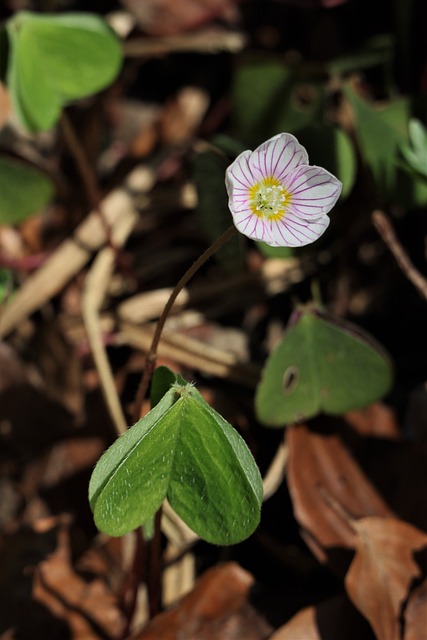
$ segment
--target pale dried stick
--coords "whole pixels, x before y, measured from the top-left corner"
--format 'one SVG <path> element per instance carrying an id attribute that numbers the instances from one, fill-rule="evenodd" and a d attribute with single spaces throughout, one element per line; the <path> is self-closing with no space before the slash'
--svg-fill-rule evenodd
<path id="1" fill-rule="evenodd" d="M 188 336 L 184 336 L 180 333 L 165 332 L 159 345 L 158 353 L 162 357 L 170 358 L 176 362 L 211 375 L 228 379 L 253 389 L 259 379 L 260 369 L 253 364 L 240 362 L 237 357 L 230 353 L 213 347 Z M 119 339 L 125 343 L 147 352 L 152 342 L 155 330 L 152 324 L 139 327 L 122 321 L 119 325 Z"/>
<path id="2" fill-rule="evenodd" d="M 263 501 L 267 500 L 277 491 L 285 476 L 286 464 L 288 457 L 288 447 L 286 442 L 284 439 L 279 446 L 273 459 L 263 479 Z"/>
<path id="3" fill-rule="evenodd" d="M 103 395 L 118 436 L 122 434 L 127 430 L 127 423 L 123 413 L 110 365 L 102 337 L 100 311 L 115 265 L 115 251 L 111 246 L 103 249 L 97 256 L 85 280 L 82 299 L 82 313 L 88 339 L 99 378 Z M 130 209 L 123 213 L 121 217 L 111 229 L 111 238 L 115 247 L 123 246 L 137 219 L 137 214 L 134 210 Z"/>
<path id="4" fill-rule="evenodd" d="M 151 38 L 135 38 L 124 43 L 124 52 L 127 57 L 144 57 L 163 56 L 172 52 L 194 52 L 215 54 L 224 51 L 235 53 L 243 49 L 246 43 L 246 37 L 243 33 L 235 31 L 233 32 L 211 28 L 184 34 Z"/>
<path id="5" fill-rule="evenodd" d="M 374 225 L 384 241 L 394 256 L 400 268 L 408 279 L 427 301 L 427 279 L 416 269 L 397 237 L 390 221 L 382 211 L 377 210 L 373 212 L 372 217 Z"/>
<path id="6" fill-rule="evenodd" d="M 64 241 L 54 252 L 51 256 L 37 271 L 26 279 L 0 317 L 0 337 L 10 333 L 21 322 L 51 299 L 55 295 L 67 284 L 69 280 L 79 272 L 95 251 L 106 243 L 106 233 L 98 214 L 92 211 L 78 227 L 71 238 Z M 127 211 L 133 208 L 133 198 L 129 189 L 137 189 L 144 193 L 150 190 L 154 183 L 155 178 L 154 173 L 151 169 L 144 167 L 138 167 L 129 175 L 123 188 L 115 189 L 101 202 L 106 222 L 111 226 Z"/>

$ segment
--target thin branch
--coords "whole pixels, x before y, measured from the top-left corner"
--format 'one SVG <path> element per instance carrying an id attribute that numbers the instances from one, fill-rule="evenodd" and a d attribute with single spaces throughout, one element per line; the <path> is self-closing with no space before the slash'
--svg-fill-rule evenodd
<path id="1" fill-rule="evenodd" d="M 427 280 L 415 267 L 396 235 L 393 227 L 387 216 L 381 211 L 378 210 L 373 212 L 372 216 L 373 222 L 378 232 L 394 256 L 400 268 L 408 279 L 415 287 L 425 299 L 427 302 Z"/>

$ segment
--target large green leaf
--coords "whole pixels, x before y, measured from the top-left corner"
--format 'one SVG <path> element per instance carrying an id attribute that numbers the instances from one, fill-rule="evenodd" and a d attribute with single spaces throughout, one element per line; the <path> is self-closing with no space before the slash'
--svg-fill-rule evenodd
<path id="1" fill-rule="evenodd" d="M 337 414 L 363 407 L 383 396 L 389 390 L 392 380 L 392 368 L 388 358 L 370 336 L 348 323 L 334 321 L 316 309 L 308 308 L 285 333 L 283 339 L 268 359 L 256 395 L 256 409 L 259 420 L 266 425 L 277 427 L 311 418 L 321 412 Z"/>
<path id="2" fill-rule="evenodd" d="M 95 15 L 72 13 L 60 15 L 46 14 L 42 15 L 24 11 L 16 14 L 6 25 L 10 47 L 7 74 L 7 82 L 16 112 L 23 126 L 32 131 L 46 130 L 52 127 L 58 119 L 63 105 L 72 100 L 86 97 L 108 86 L 115 78 L 120 68 L 122 57 L 120 43 L 103 20 Z"/>
<path id="3" fill-rule="evenodd" d="M 262 481 L 257 467 L 244 441 L 232 427 L 204 401 L 202 397 L 192 385 L 174 384 L 171 388 L 148 414 L 115 442 L 103 455 L 96 466 L 90 482 L 89 497 L 96 524 L 101 531 L 114 536 L 123 535 L 151 519 L 165 498 L 185 522 L 204 539 L 215 544 L 233 544 L 249 536 L 259 523 L 262 494 Z"/>
<path id="4" fill-rule="evenodd" d="M 53 194 L 53 184 L 47 176 L 38 170 L 23 163 L 3 156 L 0 160 L 1 192 L 0 199 L 0 224 L 16 224 L 40 210 L 47 205 Z"/>

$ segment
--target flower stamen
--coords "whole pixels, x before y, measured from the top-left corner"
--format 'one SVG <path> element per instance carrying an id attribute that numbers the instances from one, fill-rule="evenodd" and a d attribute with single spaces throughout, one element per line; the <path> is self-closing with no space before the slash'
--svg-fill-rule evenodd
<path id="1" fill-rule="evenodd" d="M 281 219 L 285 214 L 288 208 L 291 198 L 290 194 L 275 177 L 264 177 L 261 181 L 250 187 L 249 192 L 250 206 L 253 212 L 257 217 L 269 220 L 274 220 Z"/>

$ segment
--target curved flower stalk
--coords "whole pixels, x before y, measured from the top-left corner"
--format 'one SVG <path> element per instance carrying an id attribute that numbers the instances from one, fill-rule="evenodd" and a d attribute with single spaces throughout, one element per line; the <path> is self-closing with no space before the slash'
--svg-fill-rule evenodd
<path id="1" fill-rule="evenodd" d="M 243 151 L 226 170 L 226 186 L 229 198 L 229 205 L 236 228 L 245 235 L 255 240 L 263 241 L 271 246 L 285 246 L 292 247 L 303 246 L 313 242 L 321 236 L 328 226 L 330 221 L 327 214 L 334 206 L 341 192 L 342 184 L 337 178 L 323 168 L 309 165 L 307 152 L 292 134 L 281 133 L 266 141 L 253 151 Z"/>

